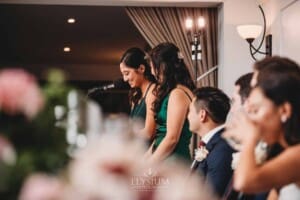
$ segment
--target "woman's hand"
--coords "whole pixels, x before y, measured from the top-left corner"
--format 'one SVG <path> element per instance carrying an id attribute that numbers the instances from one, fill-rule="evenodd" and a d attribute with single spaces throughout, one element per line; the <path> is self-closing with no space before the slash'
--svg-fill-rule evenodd
<path id="1" fill-rule="evenodd" d="M 253 121 L 252 121 L 244 110 L 241 110 L 236 112 L 231 116 L 230 120 L 226 123 L 225 128 L 226 126 L 226 130 L 223 134 L 223 136 L 233 148 L 237 150 L 241 150 L 242 147 L 245 143 L 250 142 L 258 142 L 260 138 L 260 129 L 258 125 Z"/>

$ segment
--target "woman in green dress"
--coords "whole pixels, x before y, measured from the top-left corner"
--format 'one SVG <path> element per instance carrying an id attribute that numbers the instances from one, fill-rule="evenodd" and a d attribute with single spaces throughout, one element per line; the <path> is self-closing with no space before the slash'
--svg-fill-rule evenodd
<path id="1" fill-rule="evenodd" d="M 189 147 L 191 135 L 187 118 L 188 108 L 193 96 L 192 90 L 196 88 L 195 87 L 186 65 L 183 60 L 183 57 L 178 48 L 178 47 L 171 43 L 162 43 L 152 49 L 150 53 L 150 62 L 152 74 L 156 77 L 157 83 L 154 92 L 156 98 L 154 102 L 154 106 L 156 129 L 153 143 L 151 147 L 152 153 L 149 157 L 149 162 L 159 162 L 163 160 L 178 157 L 186 160 L 190 160 L 190 154 Z"/>
<path id="2" fill-rule="evenodd" d="M 146 60 L 146 56 L 144 52 L 138 48 L 134 47 L 129 49 L 125 52 L 121 58 L 120 63 L 120 70 L 123 76 L 124 81 L 128 82 L 131 88 L 129 95 L 129 99 L 131 106 L 131 110 L 130 117 L 134 119 L 138 119 L 144 123 L 144 127 L 141 131 L 141 136 L 150 141 L 154 135 L 155 129 L 155 124 L 154 115 L 152 107 L 155 97 L 153 94 L 153 90 L 155 85 L 155 79 L 151 72 L 150 66 Z"/>

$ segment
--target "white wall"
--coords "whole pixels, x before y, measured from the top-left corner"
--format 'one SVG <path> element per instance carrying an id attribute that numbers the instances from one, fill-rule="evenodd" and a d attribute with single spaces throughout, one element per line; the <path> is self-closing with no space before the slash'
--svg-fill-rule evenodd
<path id="1" fill-rule="evenodd" d="M 300 2 L 299 0 L 269 0 L 263 5 L 268 21 L 268 30 L 273 36 L 273 55 L 277 55 L 288 56 L 300 63 L 300 53 L 299 55 L 300 47 L 300 31 L 299 20 L 300 12 L 299 8 Z"/>
<path id="2" fill-rule="evenodd" d="M 221 29 L 219 42 L 220 46 L 219 51 L 219 76 L 218 74 L 219 82 L 219 87 L 224 90 L 224 92 L 231 96 L 234 86 L 234 82 L 242 75 L 251 71 L 254 61 L 251 56 L 249 52 L 249 47 L 248 43 L 239 36 L 236 30 L 236 26 L 242 24 L 263 24 L 263 20 L 262 16 L 258 7 L 257 1 L 253 0 L 224 0 L 223 3 L 222 8 L 220 8 L 220 14 L 219 18 L 224 22 L 219 24 Z M 253 44 L 256 45 L 260 42 L 260 38 Z"/>
<path id="3" fill-rule="evenodd" d="M 299 53 L 300 47 L 300 43 L 299 34 L 296 35 L 297 40 L 287 41 L 290 43 L 294 42 L 293 47 L 289 47 L 285 38 L 291 38 L 289 37 L 283 37 L 283 34 L 291 34 L 300 33 L 300 27 L 297 23 L 293 23 L 295 17 L 290 15 L 286 17 L 292 9 L 296 13 L 300 13 L 294 10 L 298 8 L 300 0 L 242 0 L 243 4 L 240 0 L 224 0 L 223 3 L 220 14 L 221 20 L 224 22 L 220 24 L 221 31 L 220 35 L 219 62 L 220 60 L 219 74 L 219 87 L 224 90 L 227 94 L 231 95 L 235 80 L 242 74 L 252 71 L 252 65 L 254 61 L 251 57 L 248 48 L 248 44 L 239 37 L 236 31 L 236 26 L 239 24 L 245 24 L 250 23 L 263 24 L 263 19 L 258 7 L 259 2 L 262 6 L 266 15 L 267 27 L 267 33 L 272 34 L 273 40 L 273 55 L 277 55 L 288 56 L 297 61 L 300 62 L 300 54 L 295 53 L 295 49 L 292 53 L 284 52 L 290 49 L 297 48 Z M 289 27 L 293 27 L 293 30 L 289 29 L 286 25 L 281 22 L 283 16 L 287 22 L 292 23 Z M 255 42 L 256 46 L 260 39 L 260 38 Z M 288 17 L 291 17 L 290 21 Z M 263 46 L 263 52 L 264 50 L 264 44 Z M 263 56 L 258 57 L 262 58 Z"/>

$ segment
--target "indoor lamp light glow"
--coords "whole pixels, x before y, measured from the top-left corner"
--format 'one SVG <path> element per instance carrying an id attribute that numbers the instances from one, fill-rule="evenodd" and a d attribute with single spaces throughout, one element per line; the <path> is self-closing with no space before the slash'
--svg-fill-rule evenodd
<path id="1" fill-rule="evenodd" d="M 186 18 L 185 24 L 187 29 L 190 30 L 192 29 L 193 25 L 193 20 L 189 18 L 187 20 Z"/>
<path id="2" fill-rule="evenodd" d="M 73 18 L 70 18 L 66 21 L 71 24 L 76 22 L 77 21 Z"/>
<path id="3" fill-rule="evenodd" d="M 205 19 L 203 17 L 199 17 L 198 20 L 198 27 L 201 29 L 205 27 Z"/>
<path id="4" fill-rule="evenodd" d="M 64 47 L 63 51 L 66 52 L 70 52 L 71 51 L 70 47 Z"/>

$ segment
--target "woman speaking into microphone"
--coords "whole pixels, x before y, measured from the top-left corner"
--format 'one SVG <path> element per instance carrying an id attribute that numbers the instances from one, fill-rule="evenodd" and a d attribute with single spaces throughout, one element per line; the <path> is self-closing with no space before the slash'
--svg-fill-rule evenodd
<path id="1" fill-rule="evenodd" d="M 151 73 L 151 69 L 149 65 L 146 60 L 146 54 L 139 48 L 134 47 L 129 49 L 125 52 L 121 58 L 120 63 L 120 70 L 122 74 L 124 81 L 128 82 L 131 88 L 129 92 L 129 100 L 131 107 L 130 117 L 134 119 L 139 119 L 144 121 L 144 127 L 141 131 L 141 136 L 145 138 L 149 143 L 153 137 L 155 130 L 155 124 L 154 113 L 152 107 L 155 97 L 153 93 L 153 90 L 155 86 L 155 78 Z"/>

